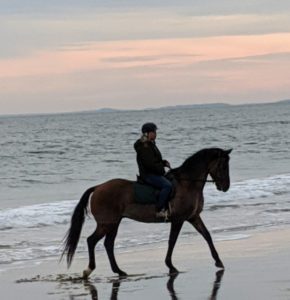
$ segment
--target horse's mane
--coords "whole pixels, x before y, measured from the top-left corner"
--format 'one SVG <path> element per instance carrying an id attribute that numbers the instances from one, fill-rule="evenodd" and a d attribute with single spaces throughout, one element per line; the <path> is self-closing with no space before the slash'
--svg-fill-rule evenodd
<path id="1" fill-rule="evenodd" d="M 176 168 L 174 173 L 178 171 L 178 172 L 187 173 L 191 173 L 202 165 L 203 165 L 207 164 L 223 152 L 223 150 L 219 148 L 206 148 L 198 151 L 186 159 L 183 163 L 179 168 Z"/>

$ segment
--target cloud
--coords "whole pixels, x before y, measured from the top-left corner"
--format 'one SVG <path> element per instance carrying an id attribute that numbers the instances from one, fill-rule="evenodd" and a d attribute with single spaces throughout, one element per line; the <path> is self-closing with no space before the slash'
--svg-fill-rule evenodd
<path id="1" fill-rule="evenodd" d="M 77 0 L 52 0 L 44 2 L 40 2 L 39 0 L 11 0 L 1 3 L 1 10 L 2 14 L 19 14 L 50 15 L 52 14 L 77 12 L 81 13 L 85 11 L 100 10 L 111 10 L 126 11 L 131 10 L 162 9 L 181 10 L 186 11 L 191 14 L 198 15 L 228 14 L 239 13 L 253 13 L 257 12 L 261 13 L 282 12 L 290 9 L 289 1 L 263 0 L 247 0 L 236 2 L 238 1 L 224 0 L 215 1 L 195 0 L 194 2 L 191 0 L 181 0 L 177 2 L 174 0 L 149 0 L 145 1 L 127 0 L 118 1 L 110 0 L 101 0 L 97 1 L 89 0 L 85 0 L 81 1 Z"/>
<path id="2" fill-rule="evenodd" d="M 7 78 L 40 75 L 47 75 L 64 74 L 94 70 L 99 70 L 119 68 L 128 68 L 153 67 L 162 66 L 167 69 L 171 67 L 176 68 L 197 63 L 215 60 L 236 59 L 241 59 L 245 57 L 261 55 L 266 55 L 270 53 L 284 53 L 290 51 L 290 33 L 283 34 L 258 35 L 254 36 L 230 36 L 187 39 L 179 39 L 124 41 L 92 43 L 84 49 L 67 48 L 60 51 L 56 50 L 52 51 L 42 51 L 29 56 L 12 59 L 6 59 L 0 60 L 0 78 Z"/>
<path id="3" fill-rule="evenodd" d="M 89 46 L 42 52 L 27 57 L 0 61 L 0 89 L 1 113 L 18 110 L 26 110 L 32 112 L 90 109 L 106 106 L 122 108 L 136 108 L 174 104 L 178 101 L 182 103 L 196 103 L 216 101 L 224 101 L 232 103 L 238 103 L 247 99 L 286 99 L 289 95 L 289 86 L 290 70 L 288 66 L 290 49 L 290 34 L 279 34 L 248 36 L 231 36 L 189 39 L 150 40 L 107 42 L 91 43 Z M 25 107 L 21 107 L 21 103 L 26 103 Z"/>
<path id="4" fill-rule="evenodd" d="M 127 0 L 121 1 L 65 0 L 42 2 L 35 0 L 11 0 L 1 4 L 0 21 L 1 48 L 0 53 L 0 99 L 2 112 L 21 110 L 42 111 L 52 111 L 75 110 L 105 106 L 120 107 L 138 107 L 174 104 L 178 101 L 185 103 L 220 100 L 238 102 L 247 99 L 260 99 L 289 98 L 289 67 L 290 37 L 290 1 L 248 0 L 240 2 L 227 0 L 211 1 L 198 0 L 193 2 L 189 0 L 174 1 L 156 0 L 141 1 Z"/>
<path id="5" fill-rule="evenodd" d="M 1 21 L 0 33 L 1 39 L 1 46 L 0 57 L 5 58 L 20 56 L 39 51 L 48 50 L 69 46 L 109 41 L 122 41 L 133 40 L 173 39 L 241 35 L 252 35 L 276 33 L 290 32 L 290 15 L 287 11 L 283 13 L 262 15 L 258 14 L 244 14 L 193 16 L 180 9 L 176 11 L 168 9 L 160 10 L 147 9 L 134 11 L 100 11 L 94 10 L 76 14 L 64 14 L 44 17 L 26 15 L 2 16 Z"/>

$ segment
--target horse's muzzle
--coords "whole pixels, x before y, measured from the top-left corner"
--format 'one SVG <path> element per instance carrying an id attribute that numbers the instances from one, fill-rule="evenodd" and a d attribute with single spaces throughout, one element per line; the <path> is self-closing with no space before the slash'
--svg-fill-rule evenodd
<path id="1" fill-rule="evenodd" d="M 229 190 L 230 184 L 227 180 L 226 182 L 216 182 L 216 186 L 219 191 L 227 192 Z"/>

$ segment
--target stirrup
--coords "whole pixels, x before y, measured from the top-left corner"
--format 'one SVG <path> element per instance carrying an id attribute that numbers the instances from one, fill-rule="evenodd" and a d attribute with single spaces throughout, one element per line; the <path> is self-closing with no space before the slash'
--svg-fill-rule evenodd
<path id="1" fill-rule="evenodd" d="M 159 218 L 164 218 L 165 221 L 168 221 L 170 216 L 170 214 L 168 210 L 162 209 L 161 211 L 157 212 L 156 213 L 156 217 Z"/>

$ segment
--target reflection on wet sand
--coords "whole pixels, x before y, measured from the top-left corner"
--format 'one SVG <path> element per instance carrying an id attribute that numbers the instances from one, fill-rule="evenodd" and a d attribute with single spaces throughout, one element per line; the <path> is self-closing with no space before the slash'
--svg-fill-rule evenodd
<path id="1" fill-rule="evenodd" d="M 116 300 L 118 299 L 118 295 L 120 284 L 120 280 L 117 280 L 112 282 L 112 288 L 110 300 Z M 86 282 L 85 285 L 86 286 L 88 287 L 91 295 L 91 299 L 94 300 L 98 300 L 98 293 L 96 288 L 95 285 L 92 284 L 88 282 Z"/>
<path id="2" fill-rule="evenodd" d="M 224 270 L 220 270 L 215 273 L 216 277 L 214 282 L 212 288 L 211 294 L 208 299 L 211 300 L 215 300 L 217 299 L 218 291 L 221 285 L 221 281 L 223 277 L 224 273 Z M 176 274 L 170 275 L 166 285 L 170 296 L 171 300 L 179 300 L 175 291 L 174 287 L 174 283 L 179 274 L 177 272 Z M 117 300 L 118 298 L 118 294 L 121 283 L 127 277 L 122 277 L 122 279 L 117 279 L 112 281 L 112 287 L 110 300 Z M 98 300 L 98 293 L 96 288 L 95 285 L 91 284 L 90 282 L 86 282 L 84 286 L 88 287 L 91 295 L 91 299 L 94 300 Z"/>
<path id="3" fill-rule="evenodd" d="M 218 291 L 221 285 L 221 281 L 223 277 L 224 273 L 224 270 L 223 269 L 216 272 L 216 278 L 214 282 L 212 292 L 210 298 L 209 296 L 209 300 L 216 300 L 217 298 Z"/>
<path id="4" fill-rule="evenodd" d="M 98 300 L 98 294 L 97 290 L 95 286 L 91 284 L 88 285 L 90 291 L 91 297 L 92 300 Z"/>
<path id="5" fill-rule="evenodd" d="M 111 295 L 110 300 L 117 300 L 118 298 L 118 294 L 120 285 L 120 281 L 115 281 L 114 283 L 113 281 Z"/>
<path id="6" fill-rule="evenodd" d="M 178 300 L 177 295 L 176 297 L 176 293 L 174 289 L 174 282 L 178 275 L 178 273 L 174 274 L 169 275 L 169 280 L 167 282 L 167 288 L 171 297 L 172 300 Z"/>

